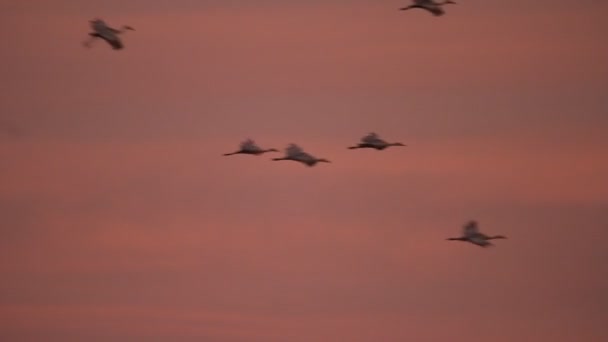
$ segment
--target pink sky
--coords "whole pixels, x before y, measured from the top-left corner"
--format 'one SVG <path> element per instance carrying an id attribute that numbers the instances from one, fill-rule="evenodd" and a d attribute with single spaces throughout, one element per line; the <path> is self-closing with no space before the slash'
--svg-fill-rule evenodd
<path id="1" fill-rule="evenodd" d="M 0 211 L 4 221 L 0 243 L 0 341 L 147 341 L 270 342 L 484 341 L 596 342 L 608 340 L 608 253 L 602 243 L 608 238 L 608 58 L 606 4 L 600 2 L 584 7 L 562 0 L 539 2 L 462 0 L 439 19 L 422 11 L 398 12 L 408 1 L 175 1 L 0 0 L 2 55 L 0 94 Z M 271 163 L 269 155 L 220 157 L 249 136 L 265 147 L 283 148 L 291 142 L 333 162 L 309 168 L 290 162 Z M 116 27 L 125 23 L 137 28 L 123 37 L 126 48 L 118 52 L 101 43 L 88 50 L 80 45 L 89 30 L 87 20 L 99 15 Z M 444 240 L 460 233 L 462 223 L 476 218 L 484 232 L 509 236 L 490 249 Z M 345 149 L 370 130 L 409 146 L 379 151 Z"/>

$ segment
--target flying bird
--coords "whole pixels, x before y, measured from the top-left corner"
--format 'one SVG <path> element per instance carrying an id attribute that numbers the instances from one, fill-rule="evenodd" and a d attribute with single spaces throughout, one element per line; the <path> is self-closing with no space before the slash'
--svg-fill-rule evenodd
<path id="1" fill-rule="evenodd" d="M 380 138 L 377 134 L 372 132 L 362 138 L 361 137 L 361 142 L 354 146 L 347 147 L 350 149 L 368 148 L 372 148 L 378 150 L 383 150 L 391 146 L 406 146 L 405 144 L 398 142 L 393 143 L 389 143 Z"/>
<path id="2" fill-rule="evenodd" d="M 479 232 L 478 225 L 476 221 L 469 221 L 463 228 L 463 236 L 456 238 L 449 238 L 446 240 L 466 241 L 477 245 L 483 247 L 494 246 L 487 240 L 498 239 L 506 239 L 506 237 L 501 235 L 489 236 Z"/>
<path id="3" fill-rule="evenodd" d="M 433 0 L 413 0 L 413 4 L 406 7 L 400 8 L 400 10 L 407 10 L 417 8 L 426 10 L 436 16 L 440 16 L 445 13 L 442 7 L 447 4 L 457 4 L 451 0 L 446 0 L 442 2 L 436 2 Z"/>
<path id="4" fill-rule="evenodd" d="M 330 161 L 325 159 L 315 157 L 303 151 L 304 150 L 295 144 L 290 144 L 285 150 L 285 157 L 279 158 L 273 158 L 272 161 L 286 160 L 290 160 L 300 162 L 310 167 L 315 165 L 319 162 L 331 163 Z"/>
<path id="5" fill-rule="evenodd" d="M 91 28 L 93 29 L 93 32 L 89 33 L 90 38 L 82 44 L 86 47 L 89 48 L 94 41 L 99 38 L 105 40 L 115 50 L 119 50 L 124 48 L 124 46 L 118 35 L 123 33 L 129 30 L 136 30 L 130 26 L 125 25 L 120 29 L 115 29 L 107 25 L 103 20 L 97 18 L 90 21 Z"/>
<path id="6" fill-rule="evenodd" d="M 273 148 L 269 149 L 263 149 L 258 146 L 252 139 L 248 139 L 240 143 L 240 147 L 237 151 L 230 153 L 226 153 L 222 155 L 227 156 L 228 156 L 236 154 L 260 155 L 267 152 L 278 152 L 278 150 Z"/>

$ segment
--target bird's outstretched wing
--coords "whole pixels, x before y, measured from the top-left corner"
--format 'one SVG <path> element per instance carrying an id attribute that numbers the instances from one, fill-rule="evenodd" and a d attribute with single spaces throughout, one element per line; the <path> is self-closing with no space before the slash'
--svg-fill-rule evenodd
<path id="1" fill-rule="evenodd" d="M 305 152 L 303 152 L 296 155 L 298 160 L 304 162 L 311 162 L 315 160 L 316 158 L 313 156 Z"/>
<path id="2" fill-rule="evenodd" d="M 433 0 L 414 0 L 413 2 L 418 5 L 427 6 L 441 6 L 441 2 L 440 2 Z"/>
<path id="3" fill-rule="evenodd" d="M 258 146 L 256 144 L 253 139 L 246 139 L 245 141 L 241 142 L 240 146 L 241 150 L 245 151 L 256 152 L 261 150 L 262 149 Z"/>
<path id="4" fill-rule="evenodd" d="M 382 139 L 375 133 L 371 132 L 373 133 L 370 133 L 366 136 L 361 139 L 362 143 L 367 145 L 376 146 L 386 145 L 388 143 Z"/>
<path id="5" fill-rule="evenodd" d="M 463 232 L 464 236 L 471 236 L 475 235 L 479 233 L 478 225 L 476 221 L 469 221 L 463 228 Z"/>
<path id="6" fill-rule="evenodd" d="M 444 14 L 445 13 L 441 6 L 442 6 L 442 3 L 438 3 L 433 0 L 414 0 L 414 5 L 426 10 L 436 16 L 440 16 Z"/>
<path id="7" fill-rule="evenodd" d="M 445 12 L 441 7 L 440 5 L 433 4 L 431 5 L 424 7 L 435 16 L 440 16 L 444 14 Z"/>
<path id="8" fill-rule="evenodd" d="M 304 153 L 303 149 L 297 145 L 292 143 L 286 149 L 286 155 L 291 156 L 295 156 Z"/>
<path id="9" fill-rule="evenodd" d="M 246 139 L 240 143 L 240 147 L 244 149 L 247 148 L 255 147 L 256 145 L 254 140 L 250 139 Z"/>
<path id="10" fill-rule="evenodd" d="M 364 137 L 360 140 L 364 143 L 372 143 L 376 142 L 381 139 L 377 136 L 379 135 L 373 132 L 371 132 Z"/>
<path id="11" fill-rule="evenodd" d="M 104 36 L 104 40 L 106 40 L 111 46 L 114 50 L 122 49 L 124 46 L 121 40 L 115 35 L 106 35 L 108 36 Z"/>
<path id="12" fill-rule="evenodd" d="M 107 29 L 108 27 L 104 20 L 97 18 L 90 21 L 92 29 L 98 33 L 103 31 Z"/>
<path id="13" fill-rule="evenodd" d="M 110 44 L 113 49 L 121 49 L 124 47 L 122 41 L 119 39 L 117 31 L 109 27 L 102 19 L 96 19 L 91 21 L 92 28 L 95 32 L 96 36 L 103 39 Z"/>

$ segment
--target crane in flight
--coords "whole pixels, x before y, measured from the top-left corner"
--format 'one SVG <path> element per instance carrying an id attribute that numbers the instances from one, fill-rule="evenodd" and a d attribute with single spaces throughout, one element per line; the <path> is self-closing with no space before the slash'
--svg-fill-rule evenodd
<path id="1" fill-rule="evenodd" d="M 383 150 L 391 146 L 406 146 L 405 144 L 398 142 L 393 143 L 389 143 L 380 138 L 377 134 L 372 132 L 362 138 L 361 137 L 361 142 L 354 146 L 347 147 L 350 149 L 368 148 L 372 148 L 378 150 Z"/>
<path id="2" fill-rule="evenodd" d="M 442 16 L 445 12 L 442 7 L 447 4 L 457 4 L 451 0 L 445 0 L 442 2 L 436 2 L 433 0 L 413 0 L 413 4 L 406 7 L 400 8 L 400 10 L 407 10 L 417 8 L 426 10 L 436 16 Z"/>
<path id="3" fill-rule="evenodd" d="M 240 147 L 237 151 L 230 153 L 226 153 L 222 155 L 227 156 L 237 154 L 260 155 L 267 152 L 278 152 L 278 150 L 273 148 L 267 149 L 263 149 L 258 146 L 252 139 L 247 139 L 240 143 Z"/>
<path id="4" fill-rule="evenodd" d="M 297 145 L 292 143 L 285 149 L 285 156 L 280 158 L 273 158 L 272 161 L 289 160 L 296 161 L 304 164 L 310 167 L 315 165 L 319 162 L 331 163 L 330 161 L 322 158 L 317 158 L 303 151 L 303 149 Z"/>
<path id="5" fill-rule="evenodd" d="M 106 41 L 114 50 L 119 50 L 124 48 L 124 46 L 118 35 L 125 33 L 128 29 L 134 31 L 135 29 L 127 25 L 123 25 L 121 29 L 116 29 L 109 26 L 102 20 L 98 18 L 89 21 L 93 32 L 89 33 L 89 39 L 82 44 L 86 47 L 89 48 L 94 41 L 98 39 L 102 39 Z"/>
<path id="6" fill-rule="evenodd" d="M 463 226 L 463 234 L 461 237 L 453 238 L 448 238 L 447 240 L 459 241 L 463 241 L 472 243 L 479 246 L 484 247 L 492 246 L 494 245 L 487 240 L 498 239 L 506 239 L 506 237 L 501 235 L 489 236 L 484 234 L 479 231 L 478 225 L 476 221 L 470 221 Z"/>

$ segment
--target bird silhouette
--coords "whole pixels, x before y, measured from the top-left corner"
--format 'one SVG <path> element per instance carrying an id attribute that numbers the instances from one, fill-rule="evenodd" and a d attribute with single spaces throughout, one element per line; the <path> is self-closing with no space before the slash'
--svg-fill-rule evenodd
<path id="1" fill-rule="evenodd" d="M 297 145 L 292 143 L 285 149 L 285 156 L 280 158 L 273 158 L 272 161 L 289 160 L 296 161 L 304 164 L 310 167 L 315 165 L 320 162 L 330 163 L 330 161 L 326 159 L 321 158 L 317 158 L 303 151 L 303 149 Z"/>
<path id="2" fill-rule="evenodd" d="M 230 153 L 226 153 L 222 155 L 227 156 L 238 154 L 244 154 L 255 155 L 257 156 L 267 152 L 278 152 L 278 150 L 273 148 L 267 149 L 263 149 L 258 146 L 252 139 L 247 139 L 240 143 L 240 147 L 237 151 Z"/>
<path id="3" fill-rule="evenodd" d="M 492 246 L 494 245 L 487 240 L 498 239 L 506 239 L 506 237 L 501 235 L 488 236 L 480 232 L 478 226 L 477 222 L 472 220 L 467 223 L 463 226 L 463 236 L 454 238 L 448 238 L 447 240 L 463 241 L 472 243 L 479 246 L 484 247 Z"/>
<path id="4" fill-rule="evenodd" d="M 90 21 L 91 28 L 93 29 L 93 32 L 89 33 L 90 38 L 82 44 L 86 47 L 89 48 L 94 41 L 98 39 L 102 39 L 108 43 L 114 50 L 119 50 L 124 48 L 124 46 L 118 35 L 123 33 L 129 30 L 136 30 L 130 26 L 125 25 L 120 29 L 115 29 L 107 25 L 103 20 L 97 18 Z"/>
<path id="5" fill-rule="evenodd" d="M 389 143 L 380 138 L 377 134 L 372 132 L 362 138 L 361 137 L 361 142 L 354 146 L 347 147 L 350 149 L 371 148 L 378 150 L 383 150 L 391 146 L 406 146 L 405 144 L 398 142 L 393 143 Z"/>
<path id="6" fill-rule="evenodd" d="M 413 9 L 417 8 L 427 10 L 435 16 L 442 16 L 445 12 L 442 7 L 447 4 L 457 4 L 451 0 L 446 0 L 442 2 L 436 2 L 433 0 L 413 0 L 413 4 L 406 7 L 400 8 L 400 10 L 406 10 Z"/>

